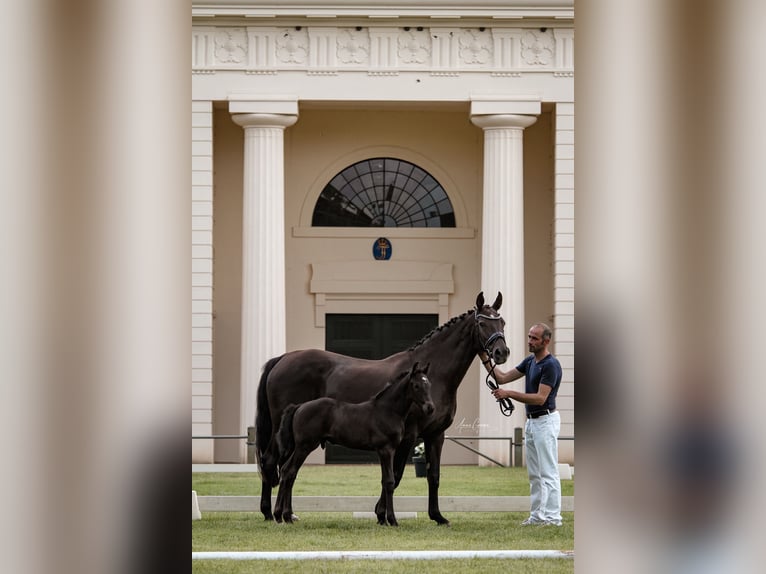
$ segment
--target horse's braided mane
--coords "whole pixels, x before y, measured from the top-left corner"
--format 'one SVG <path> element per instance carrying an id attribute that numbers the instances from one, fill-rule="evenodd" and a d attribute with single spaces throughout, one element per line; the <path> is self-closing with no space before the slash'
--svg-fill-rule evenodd
<path id="1" fill-rule="evenodd" d="M 455 323 L 461 320 L 470 313 L 474 313 L 476 309 L 471 309 L 458 316 L 454 317 L 450 319 L 445 323 L 435 328 L 427 334 L 420 340 L 407 349 L 409 351 L 413 351 L 422 345 L 437 333 L 451 326 Z"/>

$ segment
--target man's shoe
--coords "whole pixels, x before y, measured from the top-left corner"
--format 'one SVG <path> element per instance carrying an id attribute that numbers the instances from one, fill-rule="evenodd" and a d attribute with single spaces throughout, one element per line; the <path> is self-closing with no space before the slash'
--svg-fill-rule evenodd
<path id="1" fill-rule="evenodd" d="M 521 523 L 521 526 L 526 526 L 541 525 L 545 524 L 545 522 L 531 517 L 529 517 Z"/>

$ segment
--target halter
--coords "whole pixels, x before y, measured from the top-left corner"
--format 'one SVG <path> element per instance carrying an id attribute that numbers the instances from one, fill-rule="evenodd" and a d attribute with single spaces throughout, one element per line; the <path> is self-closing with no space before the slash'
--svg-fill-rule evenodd
<path id="1" fill-rule="evenodd" d="M 496 340 L 501 338 L 505 341 L 504 335 L 502 331 L 497 331 L 489 336 L 485 343 L 482 345 L 480 339 L 479 342 L 483 351 L 487 354 L 489 363 L 491 367 L 490 372 L 488 372 L 484 383 L 492 390 L 498 389 L 499 387 L 492 377 L 496 366 L 492 358 L 492 354 L 488 347 Z M 510 399 L 506 398 L 497 400 L 502 414 L 507 417 L 510 417 L 515 408 Z M 500 317 L 492 317 L 487 315 L 479 314 L 478 309 L 474 311 L 477 324 L 479 318 L 492 320 L 496 320 Z M 477 329 L 477 339 L 479 335 Z"/>

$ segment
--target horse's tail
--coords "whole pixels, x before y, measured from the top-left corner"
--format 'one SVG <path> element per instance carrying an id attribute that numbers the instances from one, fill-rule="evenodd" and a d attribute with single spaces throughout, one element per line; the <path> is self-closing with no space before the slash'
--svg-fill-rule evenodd
<path id="1" fill-rule="evenodd" d="M 279 429 L 276 438 L 279 454 L 279 466 L 281 467 L 290 455 L 295 449 L 293 426 L 293 420 L 295 413 L 299 406 L 291 403 L 283 412 Z"/>
<path id="2" fill-rule="evenodd" d="M 256 442 L 256 452 L 258 459 L 259 466 L 262 466 L 261 458 L 263 454 L 269 446 L 272 436 L 272 419 L 268 403 L 267 384 L 267 380 L 271 371 L 277 363 L 284 355 L 280 355 L 269 360 L 264 365 L 257 392 L 257 411 L 255 420 Z"/>

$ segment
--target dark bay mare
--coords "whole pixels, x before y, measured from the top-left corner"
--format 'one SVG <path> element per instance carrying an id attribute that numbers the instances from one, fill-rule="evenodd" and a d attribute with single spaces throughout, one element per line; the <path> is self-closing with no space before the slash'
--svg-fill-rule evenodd
<path id="1" fill-rule="evenodd" d="M 274 511 L 274 519 L 278 522 L 292 522 L 292 490 L 298 472 L 306 458 L 315 448 L 328 442 L 352 448 L 377 451 L 381 468 L 382 502 L 376 509 L 378 524 L 397 526 L 393 505 L 394 479 L 394 454 L 404 435 L 406 418 L 411 409 L 415 415 L 430 416 L 434 410 L 430 389 L 431 385 L 426 375 L 429 365 L 421 369 L 417 361 L 409 371 L 402 372 L 390 383 L 369 400 L 361 403 L 350 403 L 327 397 L 321 397 L 299 405 L 290 405 L 285 409 L 277 436 L 280 458 L 280 484 Z"/>
<path id="2" fill-rule="evenodd" d="M 395 489 L 401 480 L 407 459 L 416 438 L 423 438 L 428 468 L 427 472 L 429 517 L 440 525 L 450 523 L 439 511 L 438 496 L 441 455 L 445 432 L 455 417 L 457 390 L 472 362 L 479 352 L 484 351 L 498 364 L 505 363 L 509 354 L 503 331 L 505 322 L 498 312 L 503 301 L 500 292 L 492 305 L 486 305 L 482 292 L 476 298 L 476 307 L 436 328 L 411 348 L 380 360 L 365 360 L 317 349 L 293 351 L 271 359 L 264 366 L 257 393 L 256 448 L 262 483 L 260 508 L 266 520 L 272 520 L 271 495 L 273 487 L 278 484 L 278 447 L 275 438 L 284 410 L 291 404 L 299 404 L 324 396 L 352 403 L 361 403 L 378 393 L 387 383 L 416 362 L 430 365 L 429 374 L 434 410 L 430 415 L 411 411 L 406 419 L 404 436 L 394 456 Z M 375 508 L 377 514 L 384 502 L 384 492 Z"/>

